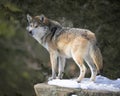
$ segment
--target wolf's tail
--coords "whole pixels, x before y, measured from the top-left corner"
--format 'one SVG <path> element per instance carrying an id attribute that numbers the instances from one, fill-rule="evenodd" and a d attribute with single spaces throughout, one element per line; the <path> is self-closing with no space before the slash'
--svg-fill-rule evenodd
<path id="1" fill-rule="evenodd" d="M 96 44 L 94 44 L 91 49 L 90 55 L 93 61 L 97 68 L 98 72 L 102 69 L 103 65 L 103 61 L 100 49 L 98 47 Z"/>

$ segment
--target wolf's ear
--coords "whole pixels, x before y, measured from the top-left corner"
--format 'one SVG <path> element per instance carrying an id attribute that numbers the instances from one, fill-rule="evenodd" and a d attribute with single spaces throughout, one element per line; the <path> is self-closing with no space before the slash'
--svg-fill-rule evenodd
<path id="1" fill-rule="evenodd" d="M 45 18 L 46 17 L 42 14 L 41 16 L 40 14 L 40 21 L 43 22 Z"/>
<path id="2" fill-rule="evenodd" d="M 32 21 L 32 17 L 28 14 L 27 13 L 27 18 L 28 22 L 31 22 Z"/>
<path id="3" fill-rule="evenodd" d="M 41 15 L 40 16 L 40 21 L 44 24 L 48 24 L 49 21 L 48 18 L 46 18 L 43 14 Z"/>

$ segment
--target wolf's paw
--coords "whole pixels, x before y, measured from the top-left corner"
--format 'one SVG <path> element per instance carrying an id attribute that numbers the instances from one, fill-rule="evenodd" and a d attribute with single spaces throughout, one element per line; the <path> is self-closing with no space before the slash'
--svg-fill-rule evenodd
<path id="1" fill-rule="evenodd" d="M 62 79 L 63 75 L 59 75 L 55 78 L 58 79 Z"/>
<path id="2" fill-rule="evenodd" d="M 79 83 L 82 81 L 80 79 L 76 79 L 76 82 Z"/>
<path id="3" fill-rule="evenodd" d="M 90 78 L 89 82 L 93 82 L 94 84 L 95 80 L 96 79 L 92 79 Z"/>
<path id="4" fill-rule="evenodd" d="M 48 81 L 54 80 L 52 79 L 56 79 L 56 77 L 50 77 L 49 76 Z"/>
<path id="5" fill-rule="evenodd" d="M 64 72 L 60 72 L 58 75 L 57 79 L 62 79 L 64 74 Z"/>
<path id="6" fill-rule="evenodd" d="M 95 82 L 95 78 L 90 78 L 90 80 L 88 81 Z"/>
<path id="7" fill-rule="evenodd" d="M 60 76 L 56 77 L 56 79 L 62 79 L 62 77 L 58 77 Z"/>

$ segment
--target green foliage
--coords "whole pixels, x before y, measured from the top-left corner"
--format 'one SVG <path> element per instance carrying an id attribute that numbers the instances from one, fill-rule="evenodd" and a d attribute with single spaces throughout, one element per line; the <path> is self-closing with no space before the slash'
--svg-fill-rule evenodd
<path id="1" fill-rule="evenodd" d="M 4 6 L 4 8 L 5 8 L 12 12 L 21 12 L 23 11 L 16 6 L 16 5 L 9 2 L 8 2 L 2 6 Z"/>
<path id="2" fill-rule="evenodd" d="M 16 17 L 14 17 L 12 12 L 16 13 L 21 12 L 23 11 L 20 9 L 15 5 L 9 2 L 10 3 L 6 2 L 5 4 L 5 1 L 2 5 L 1 3 L 0 12 L 1 13 L 3 14 L 0 14 L 0 19 L 1 17 L 0 22 L 0 36 L 8 38 L 13 37 L 18 29 L 20 25 L 18 20 L 16 19 L 14 18 Z"/>
<path id="3" fill-rule="evenodd" d="M 11 37 L 15 34 L 15 31 L 14 26 L 8 23 L 8 24 L 4 22 L 1 22 L 0 27 L 1 32 L 0 30 L 0 36 L 3 36 L 8 38 Z M 6 31 L 6 29 L 7 29 L 7 30 Z M 9 30 L 9 31 L 8 32 L 8 30 Z"/>
<path id="4" fill-rule="evenodd" d="M 45 81 L 51 73 L 50 63 L 49 58 L 48 52 L 41 46 L 32 38 L 28 35 L 25 29 L 27 25 L 26 14 L 29 13 L 34 16 L 35 15 L 45 14 L 47 17 L 62 22 L 66 25 L 67 22 L 74 27 L 84 28 L 89 29 L 95 33 L 98 40 L 98 44 L 102 52 L 103 57 L 104 61 L 104 66 L 102 74 L 110 78 L 114 79 L 119 77 L 120 79 L 120 69 L 119 71 L 120 65 L 120 58 L 119 60 L 120 54 L 120 37 L 119 39 L 120 33 L 120 26 L 119 28 L 120 22 L 120 1 L 118 0 L 63 0 L 1 0 L 0 5 L 0 77 L 1 75 L 0 84 L 0 96 L 35 96 L 34 92 L 33 85 L 37 83 Z M 77 77 L 79 73 L 79 70 L 74 65 L 72 61 L 68 61 L 67 63 L 71 63 L 66 66 L 65 78 Z"/>

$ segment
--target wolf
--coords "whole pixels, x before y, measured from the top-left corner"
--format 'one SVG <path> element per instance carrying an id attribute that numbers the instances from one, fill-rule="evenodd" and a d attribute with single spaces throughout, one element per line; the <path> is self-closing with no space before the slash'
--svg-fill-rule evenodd
<path id="1" fill-rule="evenodd" d="M 98 48 L 97 43 L 96 37 L 94 33 L 89 30 L 85 29 L 76 28 L 62 27 L 60 23 L 56 21 L 50 19 L 43 15 L 35 16 L 33 17 L 28 14 L 27 13 L 27 18 L 28 24 L 27 28 L 26 28 L 29 34 L 35 39 L 44 47 L 47 49 L 50 55 L 50 58 L 52 70 L 52 75 L 50 79 L 50 80 L 55 79 L 57 78 L 62 79 L 64 71 L 65 64 L 66 58 L 72 58 L 78 66 L 80 70 L 80 74 L 76 80 L 78 82 L 82 82 L 80 81 L 84 78 L 86 71 L 86 67 L 84 63 L 85 62 L 86 62 L 90 69 L 91 73 L 90 81 L 95 81 L 96 76 L 100 69 L 102 69 L 103 65 L 103 61 L 100 49 Z M 58 63 L 58 75 L 56 78 L 57 64 Z"/>

